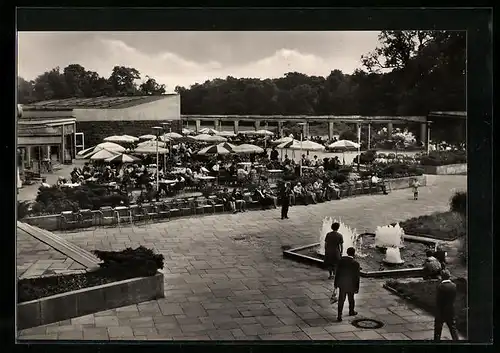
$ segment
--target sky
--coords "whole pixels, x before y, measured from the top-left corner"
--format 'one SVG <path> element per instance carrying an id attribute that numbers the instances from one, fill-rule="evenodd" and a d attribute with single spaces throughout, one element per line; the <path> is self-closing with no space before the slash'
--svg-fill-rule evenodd
<path id="1" fill-rule="evenodd" d="M 206 32 L 18 32 L 18 75 L 28 80 L 34 79 L 42 73 L 58 66 L 62 69 L 70 64 L 80 64 L 88 70 L 97 71 L 101 76 L 109 77 L 113 67 L 118 65 L 136 68 L 140 72 L 143 79 L 147 75 L 166 85 L 168 92 L 172 92 L 176 86 L 188 87 L 193 84 L 216 78 L 237 77 L 274 78 L 283 76 L 284 73 L 294 71 L 310 75 L 326 76 L 336 68 L 348 74 L 361 67 L 360 56 L 375 49 L 379 32 L 373 31 L 350 32 L 346 31 L 300 32 L 285 31 L 281 32 Z"/>

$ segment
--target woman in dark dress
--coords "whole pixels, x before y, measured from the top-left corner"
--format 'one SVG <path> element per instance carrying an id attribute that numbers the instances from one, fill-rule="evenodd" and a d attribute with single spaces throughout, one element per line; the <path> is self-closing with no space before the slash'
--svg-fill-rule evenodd
<path id="1" fill-rule="evenodd" d="M 325 238 L 325 252 L 324 263 L 329 272 L 329 279 L 333 279 L 335 274 L 336 266 L 342 255 L 343 249 L 343 237 L 338 231 L 341 224 L 334 222 L 331 227 L 332 231 L 327 234 Z"/>

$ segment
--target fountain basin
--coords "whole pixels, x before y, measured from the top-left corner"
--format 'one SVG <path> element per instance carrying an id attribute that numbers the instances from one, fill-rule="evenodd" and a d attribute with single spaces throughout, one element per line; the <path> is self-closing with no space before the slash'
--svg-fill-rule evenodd
<path id="1" fill-rule="evenodd" d="M 374 245 L 374 233 L 364 233 L 359 236 L 363 238 L 362 252 L 367 256 L 355 258 L 361 265 L 361 277 L 418 277 L 422 275 L 422 264 L 426 258 L 425 254 L 425 250 L 434 248 L 437 242 L 432 239 L 409 235 L 404 235 L 405 244 L 405 248 L 401 250 L 401 256 L 405 263 L 393 264 L 384 263 L 385 254 L 382 254 Z M 320 243 L 315 243 L 283 251 L 283 257 L 291 260 L 320 268 L 324 268 L 323 257 L 316 252 Z"/>

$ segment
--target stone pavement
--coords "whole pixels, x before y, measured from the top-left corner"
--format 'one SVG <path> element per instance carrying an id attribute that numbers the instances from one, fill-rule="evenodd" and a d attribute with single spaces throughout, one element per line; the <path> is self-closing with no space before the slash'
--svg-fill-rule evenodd
<path id="1" fill-rule="evenodd" d="M 73 319 L 58 323 L 20 331 L 19 339 L 62 339 L 109 340 L 131 339 L 144 340 L 380 340 L 411 340 L 432 339 L 433 317 L 382 288 L 383 279 L 362 279 L 360 294 L 355 297 L 358 317 L 374 317 L 386 323 L 383 328 L 375 330 L 357 329 L 349 323 L 353 318 L 345 316 L 343 323 L 336 323 L 336 306 L 329 303 L 332 285 L 323 271 L 282 258 L 282 245 L 297 246 L 317 242 L 322 220 L 325 216 L 338 217 L 360 232 L 372 230 L 377 226 L 419 215 L 447 210 L 449 200 L 455 190 L 466 190 L 466 176 L 438 176 L 432 186 L 421 188 L 419 201 L 413 201 L 410 189 L 394 191 L 388 195 L 364 196 L 308 206 L 295 206 L 290 209 L 290 220 L 281 220 L 279 210 L 264 211 L 175 219 L 169 222 L 118 228 L 104 228 L 63 235 L 74 243 L 87 249 L 120 249 L 142 245 L 153 248 L 165 256 L 165 298 Z M 449 333 L 445 327 L 443 338 L 449 340 Z"/>

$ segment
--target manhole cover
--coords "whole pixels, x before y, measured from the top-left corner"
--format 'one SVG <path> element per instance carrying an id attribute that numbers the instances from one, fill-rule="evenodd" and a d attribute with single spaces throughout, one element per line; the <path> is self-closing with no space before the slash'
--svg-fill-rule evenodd
<path id="1" fill-rule="evenodd" d="M 377 320 L 364 318 L 365 319 L 356 319 L 352 321 L 352 325 L 357 328 L 366 329 L 378 329 L 384 326 L 385 325 L 381 322 Z"/>

